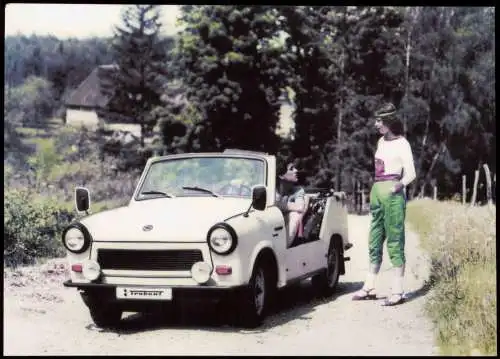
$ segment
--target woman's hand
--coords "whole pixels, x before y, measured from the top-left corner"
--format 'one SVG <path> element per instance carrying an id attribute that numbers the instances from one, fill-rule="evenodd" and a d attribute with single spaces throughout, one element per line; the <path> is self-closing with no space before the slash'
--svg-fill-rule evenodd
<path id="1" fill-rule="evenodd" d="M 394 194 L 398 193 L 402 190 L 404 186 L 401 182 L 397 182 L 394 186 L 392 190 L 392 194 Z"/>

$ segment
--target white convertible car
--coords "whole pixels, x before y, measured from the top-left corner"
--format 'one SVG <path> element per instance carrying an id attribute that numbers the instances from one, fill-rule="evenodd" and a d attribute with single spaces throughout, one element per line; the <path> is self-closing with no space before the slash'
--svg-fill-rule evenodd
<path id="1" fill-rule="evenodd" d="M 348 240 L 347 213 L 342 194 L 324 190 L 307 191 L 308 209 L 302 218 L 303 232 L 287 249 L 287 230 L 283 213 L 275 204 L 276 178 L 276 161 L 274 156 L 257 152 L 227 150 L 221 153 L 192 153 L 149 158 L 130 202 L 127 206 L 88 216 L 90 197 L 88 190 L 80 187 L 75 190 L 77 212 L 87 214 L 66 228 L 62 237 L 71 269 L 70 279 L 63 285 L 78 288 L 94 322 L 101 327 L 113 326 L 119 323 L 123 311 L 147 311 L 156 306 L 173 306 L 177 303 L 190 300 L 214 300 L 228 303 L 227 308 L 236 309 L 234 317 L 239 325 L 254 327 L 261 323 L 278 289 L 307 278 L 312 278 L 313 288 L 326 296 L 334 291 L 340 275 L 345 273 L 344 262 L 350 259 L 343 254 L 353 245 Z"/>

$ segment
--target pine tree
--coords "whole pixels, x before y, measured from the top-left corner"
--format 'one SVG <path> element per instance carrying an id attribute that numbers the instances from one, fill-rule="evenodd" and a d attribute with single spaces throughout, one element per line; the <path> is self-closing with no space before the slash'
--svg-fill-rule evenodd
<path id="1" fill-rule="evenodd" d="M 168 58 L 165 46 L 165 38 L 161 37 L 160 9 L 158 5 L 133 5 L 126 8 L 121 17 L 122 22 L 121 26 L 116 26 L 112 46 L 115 52 L 115 70 L 106 75 L 102 83 L 105 90 L 111 97 L 111 101 L 109 105 L 109 110 L 131 118 L 141 127 L 141 147 L 144 148 L 145 138 L 154 126 L 154 118 L 150 115 L 150 111 L 159 104 L 166 73 L 165 69 Z"/>

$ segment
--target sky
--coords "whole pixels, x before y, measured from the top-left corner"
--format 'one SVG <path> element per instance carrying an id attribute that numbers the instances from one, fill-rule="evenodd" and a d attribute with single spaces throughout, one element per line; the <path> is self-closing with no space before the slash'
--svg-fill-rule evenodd
<path id="1" fill-rule="evenodd" d="M 29 36 L 33 34 L 40 35 L 53 35 L 58 38 L 63 39 L 70 37 L 82 38 L 95 36 L 102 37 L 112 36 L 112 29 L 114 25 L 120 24 L 120 14 L 125 5 L 68 4 L 29 4 L 16 3 L 5 5 L 5 35 L 14 35 L 18 33 Z M 163 30 L 165 34 L 175 34 L 178 29 L 175 25 L 179 10 L 179 5 L 161 5 Z"/>

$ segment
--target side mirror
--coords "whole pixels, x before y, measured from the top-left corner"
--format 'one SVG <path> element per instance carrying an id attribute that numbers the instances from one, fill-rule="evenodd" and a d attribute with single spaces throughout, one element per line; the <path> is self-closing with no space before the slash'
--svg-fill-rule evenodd
<path id="1" fill-rule="evenodd" d="M 267 191 L 265 186 L 261 185 L 258 185 L 252 188 L 252 207 L 257 210 L 261 211 L 265 209 L 266 208 L 267 196 Z"/>
<path id="2" fill-rule="evenodd" d="M 77 212 L 86 212 L 89 210 L 90 206 L 90 194 L 88 189 L 83 187 L 76 187 L 75 190 L 75 204 Z"/>

